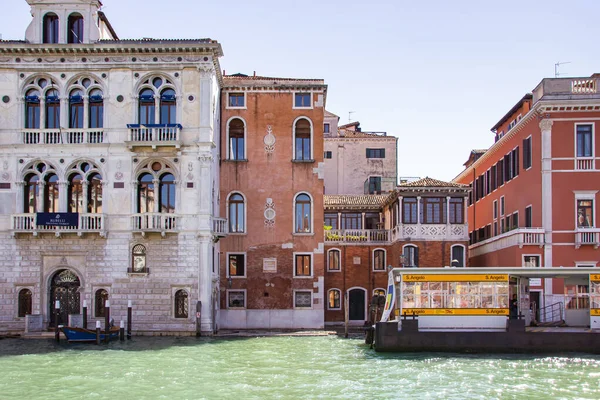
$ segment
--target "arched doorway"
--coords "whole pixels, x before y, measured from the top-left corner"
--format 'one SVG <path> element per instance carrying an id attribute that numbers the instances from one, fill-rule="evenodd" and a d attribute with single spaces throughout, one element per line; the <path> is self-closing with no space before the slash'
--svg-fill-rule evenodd
<path id="1" fill-rule="evenodd" d="M 56 322 L 55 320 L 54 309 L 56 300 L 60 300 L 60 311 L 58 324 L 64 325 L 68 325 L 68 314 L 80 314 L 80 292 L 79 294 L 80 281 L 77 275 L 72 271 L 68 269 L 62 269 L 55 273 L 51 280 L 50 287 L 50 302 L 49 304 L 50 326 L 55 326 Z"/>
<path id="2" fill-rule="evenodd" d="M 365 321 L 365 290 L 361 288 L 357 288 L 349 290 L 349 321 Z"/>

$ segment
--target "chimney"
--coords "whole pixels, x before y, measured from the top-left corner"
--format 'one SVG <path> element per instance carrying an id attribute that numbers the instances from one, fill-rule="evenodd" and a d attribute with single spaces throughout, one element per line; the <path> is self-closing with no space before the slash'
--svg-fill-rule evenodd
<path id="1" fill-rule="evenodd" d="M 253 76 L 256 77 L 256 72 L 255 70 Z"/>
<path id="2" fill-rule="evenodd" d="M 224 69 L 223 71 L 223 76 L 227 75 L 226 74 L 226 72 Z"/>

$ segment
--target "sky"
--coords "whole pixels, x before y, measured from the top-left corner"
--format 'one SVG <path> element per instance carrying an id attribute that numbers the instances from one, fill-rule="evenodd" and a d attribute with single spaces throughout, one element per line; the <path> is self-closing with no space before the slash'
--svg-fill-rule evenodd
<path id="1" fill-rule="evenodd" d="M 398 175 L 405 177 L 429 177 L 449 181 L 461 172 L 471 150 L 487 148 L 493 144 L 494 136 L 490 130 L 518 101 L 544 78 L 555 77 L 555 64 L 560 61 L 559 72 L 561 77 L 584 77 L 600 71 L 600 53 L 598 49 L 600 0 L 532 0 L 528 1 L 434 0 L 425 1 L 385 0 L 308 0 L 292 2 L 283 0 L 226 1 L 202 0 L 103 0 L 103 10 L 120 38 L 211 38 L 220 42 L 224 52 L 219 64 L 227 74 L 236 73 L 256 74 L 264 76 L 325 79 L 328 89 L 326 109 L 340 117 L 340 125 L 357 119 L 364 131 L 383 131 L 398 138 Z M 30 20 L 29 7 L 25 0 L 2 0 L 0 31 L 3 39 L 22 39 Z"/>

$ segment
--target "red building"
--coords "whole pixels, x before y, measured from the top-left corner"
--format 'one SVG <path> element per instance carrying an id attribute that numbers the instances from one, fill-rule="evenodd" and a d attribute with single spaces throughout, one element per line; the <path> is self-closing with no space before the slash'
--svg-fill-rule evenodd
<path id="1" fill-rule="evenodd" d="M 596 129 L 600 116 L 600 94 L 597 90 L 600 76 L 595 74 L 588 78 L 563 78 L 543 79 L 530 94 L 526 94 L 492 129 L 496 142 L 486 151 L 473 151 L 465 168 L 453 181 L 472 186 L 468 210 L 470 246 L 470 265 L 476 267 L 505 266 L 574 267 L 597 267 L 600 259 L 600 232 L 597 222 L 600 181 L 600 143 Z M 588 282 L 565 282 L 561 279 L 531 281 L 532 300 L 539 304 L 560 301 L 568 308 L 589 307 L 589 303 L 577 299 L 587 299 Z M 541 295 L 543 289 L 546 296 Z"/>
<path id="2" fill-rule="evenodd" d="M 387 283 L 389 267 L 417 268 L 422 267 L 467 267 L 467 251 L 468 240 L 465 207 L 469 188 L 465 185 L 443 182 L 428 177 L 414 182 L 402 184 L 390 193 L 383 195 L 326 195 L 324 202 L 325 244 L 326 258 L 325 287 L 327 295 L 327 307 L 325 313 L 325 324 L 339 324 L 345 321 L 344 298 L 348 298 L 348 311 L 350 323 L 363 325 L 367 319 L 368 302 L 374 294 L 384 294 Z"/>
<path id="3" fill-rule="evenodd" d="M 221 116 L 220 183 L 220 211 L 228 217 L 229 236 L 221 241 L 220 265 L 220 328 L 231 329 L 284 328 L 323 328 L 324 273 L 323 260 L 323 122 L 327 88 L 323 80 L 262 77 L 238 74 L 223 77 Z"/>

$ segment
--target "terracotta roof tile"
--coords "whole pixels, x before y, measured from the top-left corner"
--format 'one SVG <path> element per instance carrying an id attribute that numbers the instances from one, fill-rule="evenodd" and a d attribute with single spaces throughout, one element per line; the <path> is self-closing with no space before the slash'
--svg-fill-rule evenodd
<path id="1" fill-rule="evenodd" d="M 368 206 L 379 207 L 383 205 L 390 194 L 386 194 L 384 195 L 324 195 L 324 206 Z"/>
<path id="2" fill-rule="evenodd" d="M 320 81 L 324 82 L 324 79 L 296 78 L 270 77 L 262 76 L 250 76 L 242 74 L 234 74 L 232 75 L 224 75 L 223 77 L 225 81 L 232 80 L 230 81 L 242 80 L 265 81 L 304 81 L 308 82 L 313 81 Z"/>
<path id="3" fill-rule="evenodd" d="M 469 185 L 460 184 L 452 182 L 446 182 L 434 179 L 429 177 L 425 177 L 416 181 L 405 183 L 398 186 L 399 189 L 405 188 L 424 187 L 438 187 L 443 188 L 447 187 L 456 188 L 463 188 L 467 189 Z"/>

